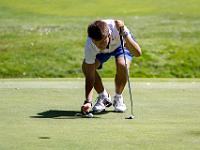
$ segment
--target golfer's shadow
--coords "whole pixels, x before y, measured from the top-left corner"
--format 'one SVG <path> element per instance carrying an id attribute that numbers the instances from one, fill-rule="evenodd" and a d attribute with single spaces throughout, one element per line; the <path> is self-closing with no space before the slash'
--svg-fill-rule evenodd
<path id="1" fill-rule="evenodd" d="M 75 117 L 76 113 L 78 113 L 78 111 L 72 111 L 58 110 L 49 110 L 47 111 L 46 111 L 38 113 L 37 114 L 36 116 L 31 116 L 31 118 L 49 118 L 58 119 L 64 118 L 68 119 L 66 118 L 71 118 Z"/>
<path id="2" fill-rule="evenodd" d="M 36 116 L 31 116 L 31 118 L 45 118 L 60 119 L 74 119 L 79 118 L 81 117 L 77 117 L 76 114 L 79 113 L 80 113 L 80 111 L 66 110 L 50 110 L 46 111 L 38 113 L 37 114 Z M 102 113 L 100 114 L 102 115 L 107 113 L 110 111 L 106 111 Z M 99 117 L 99 114 L 95 114 L 95 117 L 93 118 L 100 118 L 96 116 L 98 115 Z"/>

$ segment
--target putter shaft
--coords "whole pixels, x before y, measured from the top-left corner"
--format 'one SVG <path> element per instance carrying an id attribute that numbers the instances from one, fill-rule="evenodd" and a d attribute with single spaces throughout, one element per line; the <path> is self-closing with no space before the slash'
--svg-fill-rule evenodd
<path id="1" fill-rule="evenodd" d="M 123 38 L 120 34 L 120 39 L 123 52 L 124 56 L 125 65 L 126 69 L 126 74 L 128 82 L 129 93 L 131 105 L 131 115 L 134 116 L 133 113 L 133 101 L 131 87 L 130 82 L 128 69 L 126 59 L 124 47 Z"/>

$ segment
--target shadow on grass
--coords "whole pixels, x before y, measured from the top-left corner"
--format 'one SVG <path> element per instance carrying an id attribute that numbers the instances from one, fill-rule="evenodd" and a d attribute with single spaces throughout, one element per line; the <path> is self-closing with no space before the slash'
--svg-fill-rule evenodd
<path id="1" fill-rule="evenodd" d="M 47 111 L 41 112 L 39 113 L 35 116 L 29 116 L 32 118 L 45 118 L 60 119 L 73 119 L 82 118 L 84 117 L 78 116 L 75 114 L 80 113 L 80 111 L 76 111 L 70 110 L 71 111 L 65 110 L 49 110 Z M 105 111 L 99 114 L 97 114 L 95 113 L 93 118 L 101 118 L 98 116 L 106 114 L 110 112 L 114 112 L 112 111 Z"/>

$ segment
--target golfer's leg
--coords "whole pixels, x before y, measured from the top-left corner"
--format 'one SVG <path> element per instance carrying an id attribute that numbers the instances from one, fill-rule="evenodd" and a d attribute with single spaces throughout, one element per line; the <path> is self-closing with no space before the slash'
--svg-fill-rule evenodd
<path id="1" fill-rule="evenodd" d="M 98 93 L 102 93 L 104 90 L 103 84 L 101 78 L 98 73 L 99 72 L 95 71 L 95 80 L 94 87 L 97 92 Z"/>
<path id="2" fill-rule="evenodd" d="M 104 111 L 105 111 L 106 107 L 110 107 L 112 104 L 111 98 L 110 96 L 104 88 L 101 78 L 98 73 L 97 70 L 95 70 L 95 80 L 94 87 L 98 94 L 98 96 L 95 104 L 93 108 L 92 108 L 94 113 L 100 113 Z M 97 58 L 96 60 L 96 69 L 101 65 L 100 64 L 100 62 Z"/>
<path id="3" fill-rule="evenodd" d="M 120 57 L 116 58 L 116 68 L 115 85 L 115 89 L 116 87 L 115 91 L 116 93 L 114 97 L 113 105 L 115 109 L 115 111 L 120 112 L 124 112 L 126 110 L 126 106 L 123 101 L 123 98 L 122 93 L 126 84 L 127 80 L 127 76 L 126 71 L 127 71 L 124 59 L 123 57 Z M 129 68 L 131 61 L 127 59 L 126 58 L 127 62 L 127 67 Z"/>
<path id="4" fill-rule="evenodd" d="M 102 93 L 104 90 L 103 84 L 101 78 L 98 73 L 97 70 L 95 70 L 95 80 L 94 87 L 97 92 L 98 93 Z M 97 69 L 100 65 L 100 63 L 96 58 L 95 65 L 96 69 Z"/>
<path id="5" fill-rule="evenodd" d="M 116 87 L 115 92 L 118 94 L 122 94 L 123 91 L 127 81 L 126 69 L 125 62 L 123 57 L 120 57 L 116 58 L 116 69 L 115 84 L 115 89 Z M 131 61 L 127 59 L 126 59 L 128 70 L 129 68 L 129 67 L 131 63 Z"/>

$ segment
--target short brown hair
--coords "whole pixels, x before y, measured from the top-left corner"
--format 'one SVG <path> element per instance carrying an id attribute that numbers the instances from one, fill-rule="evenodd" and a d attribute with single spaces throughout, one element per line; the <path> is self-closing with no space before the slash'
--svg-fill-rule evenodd
<path id="1" fill-rule="evenodd" d="M 89 25 L 87 30 L 88 34 L 88 36 L 94 40 L 98 41 L 102 39 L 104 37 L 109 35 L 109 32 L 108 25 L 104 22 L 100 20 L 98 20 L 94 22 Z"/>

